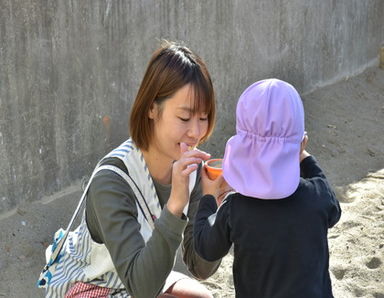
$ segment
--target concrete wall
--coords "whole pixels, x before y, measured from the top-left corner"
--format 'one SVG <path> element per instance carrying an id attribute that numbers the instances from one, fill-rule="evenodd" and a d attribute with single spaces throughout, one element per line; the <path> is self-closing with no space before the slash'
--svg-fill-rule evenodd
<path id="1" fill-rule="evenodd" d="M 306 1 L 266 0 L 236 0 L 184 1 L 82 0 L 51 1 L 45 0 L 0 0 L 0 214 L 12 209 L 24 201 L 33 201 L 54 193 L 74 183 L 89 173 L 99 158 L 128 136 L 128 119 L 129 109 L 152 51 L 158 46 L 160 38 L 183 41 L 206 61 L 214 81 L 219 107 L 219 115 L 216 132 L 205 148 L 215 154 L 222 153 L 224 142 L 223 134 L 230 134 L 234 128 L 234 109 L 238 96 L 247 85 L 262 78 L 277 77 L 291 82 L 302 92 L 307 92 L 317 87 L 355 74 L 376 63 L 380 46 L 384 39 L 384 0 L 310 0 Z"/>

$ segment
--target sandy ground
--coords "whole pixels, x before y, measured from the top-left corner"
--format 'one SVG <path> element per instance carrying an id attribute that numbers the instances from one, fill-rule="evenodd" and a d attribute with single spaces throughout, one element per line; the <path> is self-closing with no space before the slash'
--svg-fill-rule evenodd
<path id="1" fill-rule="evenodd" d="M 358 297 L 384 298 L 384 129 L 384 70 L 372 67 L 360 75 L 317 90 L 302 96 L 306 112 L 306 129 L 309 135 L 309 151 L 317 158 L 337 192 L 343 212 L 340 222 L 329 232 L 330 258 L 330 268 L 335 297 Z M 52 226 L 51 222 L 65 224 L 67 220 L 66 210 L 72 209 L 79 197 L 77 185 L 58 194 L 35 203 L 24 203 L 13 212 L 0 216 L 0 297 L 43 297 L 43 292 L 35 288 L 34 284 L 44 262 L 43 250 L 57 226 Z M 212 291 L 215 297 L 234 297 L 234 290 L 232 278 L 232 253 L 223 258 L 222 264 L 217 273 L 204 282 Z M 48 210 L 60 210 L 55 213 Z"/>

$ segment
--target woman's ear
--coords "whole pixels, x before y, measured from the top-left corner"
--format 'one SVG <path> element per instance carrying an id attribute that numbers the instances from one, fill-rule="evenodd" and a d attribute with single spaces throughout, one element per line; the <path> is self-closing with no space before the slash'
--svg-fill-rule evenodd
<path id="1" fill-rule="evenodd" d="M 154 120 L 157 115 L 158 111 L 158 107 L 156 103 L 152 103 L 152 104 L 148 112 L 148 116 L 150 120 L 151 119 Z"/>

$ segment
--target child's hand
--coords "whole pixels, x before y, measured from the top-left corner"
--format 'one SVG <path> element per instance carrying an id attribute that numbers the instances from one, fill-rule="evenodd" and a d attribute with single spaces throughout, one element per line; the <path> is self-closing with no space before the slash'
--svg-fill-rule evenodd
<path id="1" fill-rule="evenodd" d="M 228 192 L 233 190 L 227 183 L 222 175 L 218 176 L 215 180 L 212 180 L 208 177 L 205 166 L 201 171 L 202 183 L 202 189 L 203 195 L 210 194 L 214 196 L 216 200 L 218 206 L 220 205 L 223 199 Z"/>
<path id="2" fill-rule="evenodd" d="M 308 142 L 308 136 L 306 132 L 305 133 L 304 137 L 301 143 L 300 160 L 300 162 L 307 157 L 311 155 L 306 151 L 306 147 Z"/>
<path id="3" fill-rule="evenodd" d="M 233 192 L 235 190 L 230 186 L 229 186 L 227 182 L 223 178 L 223 183 L 221 185 L 220 189 L 220 193 L 217 198 L 216 201 L 217 201 L 217 205 L 220 206 L 223 200 L 229 192 Z"/>

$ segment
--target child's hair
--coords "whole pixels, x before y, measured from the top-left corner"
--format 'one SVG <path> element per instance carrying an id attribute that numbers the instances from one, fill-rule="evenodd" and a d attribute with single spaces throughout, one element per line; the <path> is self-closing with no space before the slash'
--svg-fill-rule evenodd
<path id="1" fill-rule="evenodd" d="M 149 111 L 153 104 L 159 104 L 161 114 L 161 105 L 178 90 L 187 84 L 192 84 L 195 99 L 194 104 L 194 113 L 201 112 L 207 113 L 208 119 L 208 130 L 199 143 L 203 143 L 211 134 L 213 130 L 215 121 L 215 97 L 212 82 L 206 66 L 203 60 L 186 47 L 172 42 L 164 41 L 160 48 L 154 52 L 149 63 L 134 103 L 131 110 L 130 121 L 130 135 L 138 147 L 144 150 L 148 149 L 152 137 L 153 129 L 153 120 L 149 119 L 148 115 Z"/>
<path id="2" fill-rule="evenodd" d="M 232 188 L 244 195 L 264 199 L 281 199 L 289 196 L 297 189 L 300 177 L 300 147 L 304 134 L 304 111 L 301 99 L 294 87 L 283 81 L 276 79 L 268 79 L 254 83 L 243 92 L 238 101 L 236 113 L 236 134 L 227 143 L 223 163 L 223 174 L 225 179 Z"/>

